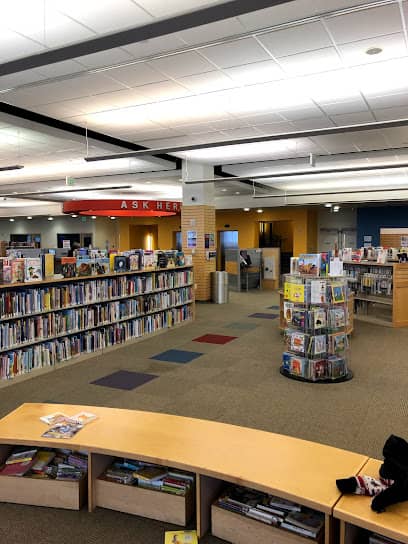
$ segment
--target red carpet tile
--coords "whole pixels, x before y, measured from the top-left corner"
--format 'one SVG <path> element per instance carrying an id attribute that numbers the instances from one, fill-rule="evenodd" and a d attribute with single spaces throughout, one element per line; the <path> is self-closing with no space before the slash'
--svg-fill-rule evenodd
<path id="1" fill-rule="evenodd" d="M 207 334 L 194 339 L 193 340 L 193 341 L 198 342 L 202 342 L 216 344 L 225 344 L 237 338 L 236 336 L 230 336 L 214 334 Z"/>

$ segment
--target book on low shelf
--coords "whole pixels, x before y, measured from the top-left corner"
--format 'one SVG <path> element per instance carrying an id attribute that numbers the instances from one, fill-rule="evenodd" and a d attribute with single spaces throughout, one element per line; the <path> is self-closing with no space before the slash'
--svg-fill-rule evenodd
<path id="1" fill-rule="evenodd" d="M 183 531 L 165 531 L 165 537 L 164 544 L 198 544 L 198 539 L 196 530 L 185 530 Z"/>

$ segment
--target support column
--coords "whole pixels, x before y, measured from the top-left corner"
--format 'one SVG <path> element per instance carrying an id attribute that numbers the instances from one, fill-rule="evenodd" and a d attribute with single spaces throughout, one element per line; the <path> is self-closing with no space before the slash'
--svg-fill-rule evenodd
<path id="1" fill-rule="evenodd" d="M 195 298 L 199 301 L 211 301 L 211 278 L 210 273 L 216 270 L 216 257 L 208 258 L 208 253 L 216 251 L 216 233 L 214 187 L 214 183 L 210 183 L 189 185 L 183 182 L 189 180 L 206 179 L 214 177 L 214 168 L 210 165 L 188 161 L 183 161 L 182 169 L 183 189 L 183 203 L 181 215 L 182 238 L 183 250 L 186 255 L 192 255 L 196 288 Z"/>

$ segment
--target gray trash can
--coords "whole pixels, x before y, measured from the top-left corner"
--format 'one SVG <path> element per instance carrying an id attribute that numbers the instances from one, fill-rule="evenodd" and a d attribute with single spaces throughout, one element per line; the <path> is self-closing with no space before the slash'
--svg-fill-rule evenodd
<path id="1" fill-rule="evenodd" d="M 229 301 L 228 273 L 224 271 L 217 271 L 211 273 L 212 288 L 212 301 L 217 304 L 228 303 Z"/>

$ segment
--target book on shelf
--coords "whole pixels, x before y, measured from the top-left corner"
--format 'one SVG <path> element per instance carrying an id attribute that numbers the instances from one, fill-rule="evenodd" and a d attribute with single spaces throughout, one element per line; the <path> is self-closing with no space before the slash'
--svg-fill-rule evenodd
<path id="1" fill-rule="evenodd" d="M 128 259 L 126 256 L 116 255 L 114 257 L 113 270 L 116 272 L 124 272 L 128 270 Z"/>
<path id="2" fill-rule="evenodd" d="M 330 264 L 331 252 L 330 251 L 328 252 L 322 252 L 320 255 L 320 276 L 325 277 L 329 275 L 329 268 Z"/>
<path id="3" fill-rule="evenodd" d="M 0 471 L 0 476 L 12 476 L 21 477 L 25 475 L 32 467 L 36 462 L 35 456 L 34 458 L 27 460 L 9 464 L 5 464 Z"/>
<path id="4" fill-rule="evenodd" d="M 6 465 L 24 462 L 32 460 L 35 456 L 37 452 L 37 448 L 28 449 L 25 447 L 18 447 L 13 449 L 13 453 L 9 456 L 5 462 Z"/>
<path id="5" fill-rule="evenodd" d="M 148 481 L 160 480 L 166 476 L 168 472 L 167 468 L 158 466 L 146 466 L 134 472 L 134 477 L 138 480 L 145 480 L 143 481 L 150 480 Z"/>
<path id="6" fill-rule="evenodd" d="M 55 272 L 54 265 L 54 261 L 55 257 L 52 253 L 47 253 L 42 255 L 42 268 L 43 278 L 51 278 L 53 277 Z"/>
<path id="7" fill-rule="evenodd" d="M 333 330 L 345 328 L 346 324 L 346 315 L 344 307 L 338 307 L 334 308 L 328 310 L 328 324 L 329 328 Z"/>
<path id="8" fill-rule="evenodd" d="M 19 283 L 24 282 L 25 274 L 25 259 L 19 258 L 13 258 L 15 259 L 11 259 L 11 283 Z"/>
<path id="9" fill-rule="evenodd" d="M 302 511 L 293 511 L 289 513 L 285 519 L 288 522 L 304 529 L 319 532 L 324 524 L 324 515 L 319 513 L 315 511 L 305 509 Z"/>
<path id="10" fill-rule="evenodd" d="M 311 310 L 312 318 L 312 327 L 311 327 L 314 331 L 326 328 L 327 322 L 326 310 L 323 308 L 314 308 Z"/>
<path id="11" fill-rule="evenodd" d="M 269 504 L 270 506 L 278 509 L 285 512 L 300 512 L 302 507 L 298 504 L 292 501 L 275 496 L 271 496 L 269 499 Z"/>
<path id="12" fill-rule="evenodd" d="M 323 280 L 314 280 L 310 282 L 310 287 L 311 293 L 310 300 L 311 304 L 327 304 L 327 281 Z"/>
<path id="13" fill-rule="evenodd" d="M 334 355 L 342 352 L 348 347 L 348 343 L 347 334 L 343 332 L 337 332 L 339 333 L 328 334 L 328 352 Z"/>
<path id="14" fill-rule="evenodd" d="M 289 522 L 285 520 L 281 523 L 280 527 L 287 530 L 300 535 L 312 538 L 316 538 L 318 534 L 316 531 L 302 528 Z"/>
<path id="15" fill-rule="evenodd" d="M 308 377 L 309 362 L 306 357 L 297 356 L 291 353 L 285 352 L 284 351 L 282 365 L 283 369 L 290 373 L 290 374 L 302 377 Z"/>
<path id="16" fill-rule="evenodd" d="M 86 258 L 80 258 L 82 259 L 77 259 L 76 267 L 77 265 L 76 275 L 81 277 L 94 275 L 93 274 L 93 266 L 94 260 Z"/>
<path id="17" fill-rule="evenodd" d="M 345 358 L 338 356 L 333 355 L 328 358 L 328 370 L 330 377 L 334 379 L 339 378 L 347 374 L 347 363 Z"/>
<path id="18" fill-rule="evenodd" d="M 284 307 L 283 305 L 284 313 L 284 318 L 287 323 L 291 323 L 292 321 L 292 314 L 294 307 L 294 303 L 286 301 L 284 301 Z"/>
<path id="19" fill-rule="evenodd" d="M 93 265 L 93 274 L 96 275 L 102 275 L 109 274 L 110 270 L 110 261 L 108 257 L 99 257 L 94 260 Z"/>
<path id="20" fill-rule="evenodd" d="M 334 304 L 343 303 L 345 302 L 345 297 L 344 288 L 343 284 L 339 283 L 332 283 L 331 286 L 332 303 Z"/>
<path id="21" fill-rule="evenodd" d="M 309 378 L 314 381 L 325 379 L 329 376 L 328 369 L 329 365 L 327 359 L 321 359 L 317 360 L 309 360 Z"/>
<path id="22" fill-rule="evenodd" d="M 41 258 L 25 258 L 25 276 L 24 281 L 28 282 L 35 281 L 40 281 L 43 279 L 42 268 L 42 262 Z"/>
<path id="23" fill-rule="evenodd" d="M 165 537 L 164 544 L 198 544 L 198 539 L 196 530 L 183 530 L 181 531 L 165 531 Z"/>
<path id="24" fill-rule="evenodd" d="M 39 473 L 43 474 L 46 468 L 51 462 L 54 458 L 56 454 L 53 451 L 41 450 L 36 454 L 35 462 L 31 469 L 34 473 Z"/>

